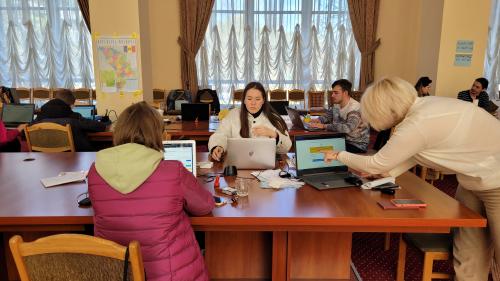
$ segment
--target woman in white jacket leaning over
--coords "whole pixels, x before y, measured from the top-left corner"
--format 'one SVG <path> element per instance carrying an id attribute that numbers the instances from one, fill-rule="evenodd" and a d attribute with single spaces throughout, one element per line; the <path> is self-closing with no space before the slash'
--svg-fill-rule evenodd
<path id="1" fill-rule="evenodd" d="M 249 138 L 266 137 L 276 139 L 276 152 L 282 154 L 288 152 L 292 144 L 290 137 L 288 133 L 286 124 L 279 114 L 275 111 L 267 100 L 267 96 L 264 87 L 258 82 L 251 82 L 244 89 L 241 108 L 236 108 L 230 111 L 228 115 L 223 119 L 215 133 L 210 137 L 208 146 L 212 159 L 219 162 L 226 151 L 228 138 Z"/>

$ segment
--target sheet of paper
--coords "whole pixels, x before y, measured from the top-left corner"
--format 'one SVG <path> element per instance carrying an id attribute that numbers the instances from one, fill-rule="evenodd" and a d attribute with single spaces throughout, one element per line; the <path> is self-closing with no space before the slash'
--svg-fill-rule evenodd
<path id="1" fill-rule="evenodd" d="M 88 171 L 78 171 L 74 172 L 61 172 L 58 176 L 54 177 L 50 177 L 41 179 L 42 184 L 46 187 L 50 187 L 64 184 L 74 182 L 83 181 L 87 178 Z"/>

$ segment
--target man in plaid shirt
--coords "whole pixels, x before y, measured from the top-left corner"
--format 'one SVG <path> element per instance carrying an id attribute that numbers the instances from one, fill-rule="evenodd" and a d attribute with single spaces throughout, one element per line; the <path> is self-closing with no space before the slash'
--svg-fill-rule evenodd
<path id="1" fill-rule="evenodd" d="M 359 102 L 350 97 L 352 87 L 352 83 L 345 79 L 336 80 L 332 85 L 332 105 L 323 116 L 312 120 L 310 126 L 323 129 L 330 131 L 344 133 L 346 134 L 346 149 L 348 152 L 359 153 L 366 153 L 369 141 L 369 125 L 364 122 L 361 117 L 360 106 Z"/>

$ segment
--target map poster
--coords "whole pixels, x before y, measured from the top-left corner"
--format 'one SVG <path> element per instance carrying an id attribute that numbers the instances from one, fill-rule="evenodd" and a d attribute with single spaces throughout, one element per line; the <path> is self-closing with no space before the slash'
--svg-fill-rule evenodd
<path id="1" fill-rule="evenodd" d="M 135 92 L 139 90 L 139 75 L 137 63 L 137 39 L 128 37 L 99 37 L 97 40 L 97 52 L 99 68 L 100 83 L 102 92 L 109 93 L 131 92 Z"/>

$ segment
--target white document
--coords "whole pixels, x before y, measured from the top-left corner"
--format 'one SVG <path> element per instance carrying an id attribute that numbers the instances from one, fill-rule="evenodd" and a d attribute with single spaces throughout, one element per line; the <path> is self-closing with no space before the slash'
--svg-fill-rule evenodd
<path id="1" fill-rule="evenodd" d="M 364 189 L 370 189 L 377 186 L 387 183 L 395 183 L 395 178 L 393 177 L 385 177 L 387 178 L 376 179 L 378 180 L 371 181 L 364 183 L 361 187 Z"/>
<path id="2" fill-rule="evenodd" d="M 255 171 L 251 173 L 254 176 L 261 182 L 261 188 L 273 188 L 277 189 L 284 188 L 299 188 L 305 184 L 297 179 L 290 179 L 278 177 L 281 170 L 277 169 L 274 170 Z"/>
<path id="3" fill-rule="evenodd" d="M 42 184 L 46 187 L 50 187 L 64 184 L 74 182 L 85 181 L 86 177 L 87 177 L 88 171 L 78 171 L 76 172 L 61 172 L 58 176 L 54 177 L 45 178 L 41 179 Z"/>

